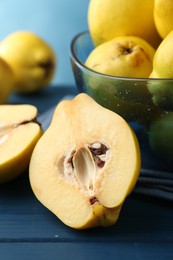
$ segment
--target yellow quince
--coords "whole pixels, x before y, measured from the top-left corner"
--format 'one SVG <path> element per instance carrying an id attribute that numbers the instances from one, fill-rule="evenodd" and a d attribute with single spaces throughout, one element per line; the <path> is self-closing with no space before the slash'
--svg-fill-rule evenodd
<path id="1" fill-rule="evenodd" d="M 152 46 L 157 47 L 161 40 L 156 28 L 154 21 L 153 13 L 154 5 L 154 0 L 147 0 L 143 1 L 135 0 L 93 0 L 89 2 L 88 15 L 88 20 L 89 30 L 91 34 L 94 44 L 98 45 L 104 42 L 112 39 L 118 36 L 128 35 L 132 35 L 137 36 L 143 38 L 151 44 Z"/>
<path id="2" fill-rule="evenodd" d="M 32 32 L 28 31 L 17 31 L 7 36 L 1 43 L 0 46 L 0 55 L 11 67 L 14 73 L 16 79 L 15 90 L 22 93 L 30 93 L 38 90 L 48 85 L 50 82 L 54 74 L 56 65 L 56 59 L 55 54 L 51 46 L 42 39 L 37 35 Z"/>
<path id="3" fill-rule="evenodd" d="M 155 0 L 154 5 L 154 19 L 156 27 L 160 35 L 163 39 L 166 37 L 169 32 L 173 30 L 173 1 L 171 0 L 166 0 L 168 1 L 162 0 Z"/>

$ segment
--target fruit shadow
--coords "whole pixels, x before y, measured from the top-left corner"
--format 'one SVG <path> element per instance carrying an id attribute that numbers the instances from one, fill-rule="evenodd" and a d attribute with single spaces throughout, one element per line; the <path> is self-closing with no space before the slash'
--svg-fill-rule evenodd
<path id="1" fill-rule="evenodd" d="M 19 197 L 22 199 L 26 198 L 24 197 L 29 197 L 31 192 L 31 189 L 28 178 L 28 169 L 18 177 L 17 178 L 6 183 L 4 183 L 0 184 L 0 201 L 4 200 L 2 199 L 6 200 L 10 199 L 11 200 L 17 200 L 15 199 Z"/>

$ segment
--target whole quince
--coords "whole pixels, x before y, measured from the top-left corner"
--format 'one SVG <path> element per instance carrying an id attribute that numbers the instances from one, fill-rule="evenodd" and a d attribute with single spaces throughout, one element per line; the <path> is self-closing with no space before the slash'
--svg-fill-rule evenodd
<path id="1" fill-rule="evenodd" d="M 154 3 L 154 19 L 156 27 L 159 33 L 162 38 L 165 38 L 169 32 L 173 30 L 173 1 L 171 0 L 166 0 L 168 1 L 162 0 L 155 0 Z"/>
<path id="2" fill-rule="evenodd" d="M 9 65 L 5 62 L 3 58 L 0 57 L 0 104 L 5 104 L 7 102 L 8 98 L 12 91 L 13 90 L 15 81 L 13 72 Z"/>
<path id="3" fill-rule="evenodd" d="M 22 93 L 30 93 L 38 90 L 48 85 L 53 77 L 55 71 L 56 63 L 56 59 L 55 54 L 52 48 L 42 39 L 37 35 L 32 32 L 28 31 L 17 31 L 7 36 L 1 43 L 0 46 L 0 55 L 11 67 L 14 73 L 16 79 L 15 90 Z"/>
<path id="4" fill-rule="evenodd" d="M 154 122 L 151 125 L 149 131 L 149 143 L 152 151 L 161 158 L 165 160 L 166 162 L 171 163 L 173 162 L 173 145 L 172 147 L 173 139 L 173 112 L 169 112 L 164 114 Z"/>
<path id="5" fill-rule="evenodd" d="M 93 0 L 89 2 L 88 15 L 88 22 L 89 28 L 94 44 L 98 45 L 115 37 L 120 36 L 127 35 L 131 35 L 138 36 L 146 40 L 155 47 L 157 47 L 161 40 L 155 26 L 153 14 L 154 4 L 154 0 L 147 0 L 143 1 L 135 0 Z"/>
<path id="6" fill-rule="evenodd" d="M 152 95 L 153 100 L 154 104 L 159 106 L 165 109 L 172 110 L 173 108 L 173 84 L 171 78 L 173 78 L 173 66 L 172 68 L 173 60 L 173 31 L 171 31 L 164 39 L 156 51 L 153 60 L 153 70 L 150 76 L 150 78 L 156 78 L 161 79 L 163 80 L 158 80 L 150 81 L 149 84 L 149 90 Z"/>
<path id="7" fill-rule="evenodd" d="M 152 70 L 152 62 L 155 50 L 150 44 L 141 38 L 133 36 L 124 36 L 120 37 L 117 37 L 109 41 L 103 43 L 96 47 L 89 55 L 85 63 L 86 66 L 94 71 L 106 75 L 123 77 L 142 78 L 150 77 L 149 76 Z M 109 92 L 115 93 L 112 98 L 115 99 L 116 97 L 117 102 L 113 101 L 114 104 L 118 103 L 118 107 L 116 106 L 114 111 L 118 113 L 122 116 L 124 116 L 125 107 L 129 107 L 128 102 L 136 103 L 138 104 L 143 103 L 149 105 L 152 103 L 145 81 L 138 82 L 137 85 L 132 79 L 131 81 L 125 80 L 120 81 L 115 78 L 103 77 L 100 81 L 97 77 L 97 81 L 92 75 L 85 80 L 90 87 L 90 91 L 92 88 L 92 95 L 97 92 L 97 95 L 100 96 L 99 93 L 104 93 Z M 141 109 L 136 109 L 136 106 L 133 104 L 130 110 L 133 115 L 137 115 L 137 111 L 143 110 L 143 106 Z M 129 117 L 124 117 L 129 121 Z M 148 111 L 148 106 L 145 110 Z M 131 119 L 136 117 L 132 116 Z M 123 104 L 122 106 L 119 104 Z M 129 109 L 128 112 L 129 115 Z"/>
<path id="8" fill-rule="evenodd" d="M 155 49 L 147 42 L 141 38 L 133 36 L 120 36 L 113 39 L 109 41 L 103 43 L 96 47 L 90 54 L 87 59 L 85 63 L 86 66 L 95 71 L 105 74 L 113 76 L 122 76 L 129 77 L 144 78 L 149 76 L 152 70 L 152 65 Z"/>

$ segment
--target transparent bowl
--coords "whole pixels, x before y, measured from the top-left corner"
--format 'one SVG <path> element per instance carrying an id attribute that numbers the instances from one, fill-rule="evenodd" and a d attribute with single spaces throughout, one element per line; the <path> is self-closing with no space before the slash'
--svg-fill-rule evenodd
<path id="1" fill-rule="evenodd" d="M 72 40 L 70 48 L 70 58 L 76 84 L 79 91 L 87 93 L 95 99 L 98 103 L 122 116 L 133 128 L 136 133 L 143 152 L 147 154 L 147 167 L 153 167 L 168 169 L 173 169 L 173 142 L 173 79 L 157 79 L 120 77 L 110 76 L 93 71 L 85 66 L 85 62 L 89 54 L 94 48 L 89 32 L 87 31 L 77 34 Z"/>

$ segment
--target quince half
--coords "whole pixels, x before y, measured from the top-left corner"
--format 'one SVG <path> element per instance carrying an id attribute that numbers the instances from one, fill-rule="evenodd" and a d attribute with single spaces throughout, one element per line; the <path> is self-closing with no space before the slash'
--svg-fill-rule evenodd
<path id="1" fill-rule="evenodd" d="M 29 105 L 0 105 L 0 184 L 11 180 L 19 176 L 28 167 L 32 151 L 36 143 L 41 136 L 42 132 L 40 125 L 36 122 L 37 110 L 35 106 Z"/>
<path id="2" fill-rule="evenodd" d="M 90 97 L 86 94 L 78 94 L 73 100 L 67 100 L 60 102 L 54 113 L 51 125 L 38 142 L 33 152 L 31 159 L 29 173 L 31 186 L 35 195 L 40 202 L 51 211 L 65 224 L 73 228 L 80 229 L 89 228 L 95 226 L 109 226 L 114 224 L 117 220 L 123 203 L 134 187 L 138 178 L 140 167 L 140 152 L 137 139 L 133 131 L 124 119 L 117 114 L 99 105 Z"/>

